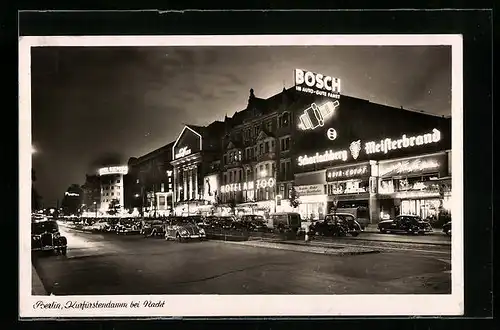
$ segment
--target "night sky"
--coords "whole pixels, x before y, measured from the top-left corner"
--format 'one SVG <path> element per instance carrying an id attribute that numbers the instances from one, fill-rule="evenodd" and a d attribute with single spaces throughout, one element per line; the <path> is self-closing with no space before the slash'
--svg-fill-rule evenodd
<path id="1" fill-rule="evenodd" d="M 97 48 L 93 47 L 32 48 L 32 116 L 33 144 L 38 151 L 33 158 L 33 166 L 37 174 L 36 186 L 46 207 L 55 205 L 71 183 L 83 184 L 87 173 L 95 173 L 96 168 L 106 163 L 126 163 L 129 157 L 143 155 L 176 139 L 184 124 L 206 125 L 215 120 L 221 120 L 246 107 L 250 88 L 254 88 L 256 97 L 267 98 L 293 85 L 293 69 L 300 68 L 341 78 L 343 94 L 393 106 L 424 111 L 441 115 L 451 115 L 451 47 L 431 46 L 370 47 L 364 46 L 316 46 L 308 47 L 122 47 Z"/>

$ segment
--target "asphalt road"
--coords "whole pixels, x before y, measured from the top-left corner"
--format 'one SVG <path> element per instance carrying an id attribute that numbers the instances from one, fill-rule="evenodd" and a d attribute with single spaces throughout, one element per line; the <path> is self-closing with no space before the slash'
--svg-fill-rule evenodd
<path id="1" fill-rule="evenodd" d="M 180 243 L 151 238 L 146 239 L 141 236 L 120 236 L 113 234 L 97 234 L 78 232 L 61 226 L 62 234 L 68 236 L 68 256 L 34 256 L 33 262 L 46 290 L 54 295 L 175 294 L 387 294 L 424 294 L 451 293 L 450 248 L 435 246 L 427 250 L 407 248 L 389 247 L 376 254 L 345 256 L 326 255 L 244 246 L 215 241 Z M 387 243 L 379 242 L 380 247 Z"/>

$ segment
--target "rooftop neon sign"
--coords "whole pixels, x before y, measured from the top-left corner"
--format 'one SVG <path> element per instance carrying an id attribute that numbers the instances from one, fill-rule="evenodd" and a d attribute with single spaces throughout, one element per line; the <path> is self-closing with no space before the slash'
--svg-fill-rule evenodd
<path id="1" fill-rule="evenodd" d="M 111 167 L 100 168 L 98 171 L 98 172 L 100 176 L 106 175 L 110 175 L 117 174 L 126 175 L 128 172 L 128 166 L 115 166 Z"/>

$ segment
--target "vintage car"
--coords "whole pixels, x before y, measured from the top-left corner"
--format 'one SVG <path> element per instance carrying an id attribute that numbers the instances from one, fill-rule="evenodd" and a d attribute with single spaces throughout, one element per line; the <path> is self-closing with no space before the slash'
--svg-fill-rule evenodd
<path id="1" fill-rule="evenodd" d="M 33 221 L 31 228 L 31 248 L 32 252 L 39 251 L 45 251 L 58 252 L 62 254 L 62 255 L 66 255 L 67 249 L 67 241 L 66 237 L 60 234 L 58 225 L 56 221 L 52 220 L 43 220 L 39 221 Z"/>
<path id="2" fill-rule="evenodd" d="M 236 220 L 234 217 L 230 216 L 218 216 L 211 220 L 211 228 L 218 229 L 223 229 L 227 230 L 232 229 L 236 229 L 237 225 L 236 224 Z"/>
<path id="3" fill-rule="evenodd" d="M 135 234 L 139 234 L 140 232 L 140 224 L 131 222 L 119 222 L 116 226 L 114 231 L 118 234 L 124 235 Z"/>
<path id="4" fill-rule="evenodd" d="M 107 231 L 105 230 L 109 227 L 109 223 L 106 221 L 100 220 L 96 221 L 96 222 L 89 226 L 90 229 L 94 231 L 100 231 L 98 232 Z"/>
<path id="5" fill-rule="evenodd" d="M 234 225 L 236 229 L 242 229 L 247 231 L 264 232 L 269 232 L 272 230 L 268 227 L 267 222 L 263 216 L 259 215 L 243 215 L 240 221 L 235 222 Z"/>
<path id="6" fill-rule="evenodd" d="M 143 226 L 141 230 L 141 234 L 143 234 L 145 238 L 146 237 L 154 237 L 161 236 L 161 237 L 165 236 L 165 222 L 162 220 L 157 219 L 157 220 L 146 221 Z"/>
<path id="7" fill-rule="evenodd" d="M 165 229 L 165 240 L 173 239 L 182 242 L 193 239 L 202 240 L 206 238 L 205 230 L 196 224 L 196 219 L 192 219 L 188 217 L 171 217 L 167 222 Z"/>
<path id="8" fill-rule="evenodd" d="M 442 230 L 446 235 L 451 236 L 451 221 L 449 221 L 443 225 Z"/>
<path id="9" fill-rule="evenodd" d="M 352 214 L 348 213 L 336 213 L 325 215 L 325 219 L 322 221 L 318 221 L 312 224 L 309 229 L 311 234 L 322 236 L 345 236 L 350 235 L 354 237 L 358 236 L 363 230 L 359 223 Z"/>
<path id="10" fill-rule="evenodd" d="M 399 215 L 393 220 L 384 220 L 378 223 L 378 228 L 381 233 L 401 233 L 418 234 L 422 234 L 432 232 L 432 228 L 429 222 L 422 220 L 419 216 L 413 215 Z"/>

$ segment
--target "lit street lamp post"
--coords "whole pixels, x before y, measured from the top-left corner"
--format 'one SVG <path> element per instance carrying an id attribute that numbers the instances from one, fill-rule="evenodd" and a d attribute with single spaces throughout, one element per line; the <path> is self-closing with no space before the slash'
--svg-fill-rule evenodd
<path id="1" fill-rule="evenodd" d="M 95 210 L 95 217 L 97 220 L 97 203 L 95 200 L 93 203 Z"/>

